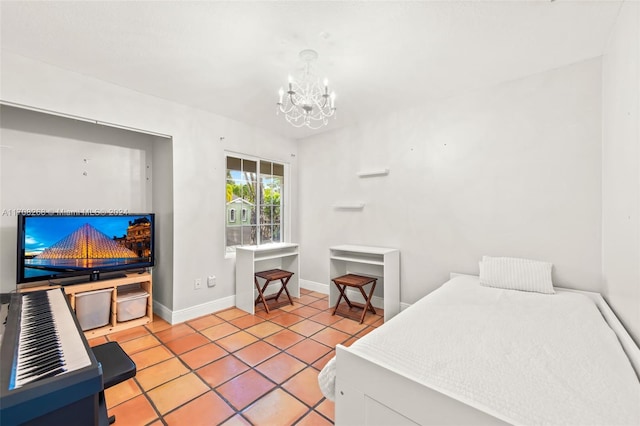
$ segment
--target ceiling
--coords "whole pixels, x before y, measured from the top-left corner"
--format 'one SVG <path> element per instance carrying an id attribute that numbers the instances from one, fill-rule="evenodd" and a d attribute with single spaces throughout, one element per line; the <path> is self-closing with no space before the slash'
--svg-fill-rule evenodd
<path id="1" fill-rule="evenodd" d="M 224 1 L 107 2 L 5 1 L 0 2 L 1 49 L 154 96 L 209 111 L 289 137 L 298 138 L 357 123 L 437 99 L 562 66 L 601 55 L 620 8 L 621 1 L 532 0 L 528 1 L 260 1 L 256 2 Z M 277 91 L 301 65 L 297 53 L 307 48 L 315 49 L 319 54 L 316 70 L 320 77 L 327 76 L 336 94 L 337 118 L 322 130 L 295 129 L 276 114 Z"/>

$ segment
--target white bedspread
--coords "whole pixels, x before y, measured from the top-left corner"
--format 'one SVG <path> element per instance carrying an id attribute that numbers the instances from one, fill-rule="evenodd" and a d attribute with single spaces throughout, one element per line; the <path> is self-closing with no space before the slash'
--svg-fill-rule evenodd
<path id="1" fill-rule="evenodd" d="M 350 347 L 352 351 L 381 365 L 394 370 L 423 384 L 513 424 L 580 425 L 640 425 L 640 384 L 616 336 L 603 319 L 594 303 L 584 295 L 560 291 L 553 295 L 506 290 L 480 286 L 476 277 L 460 276 L 453 279 Z M 333 358 L 318 377 L 325 396 L 333 398 L 335 367 Z"/>

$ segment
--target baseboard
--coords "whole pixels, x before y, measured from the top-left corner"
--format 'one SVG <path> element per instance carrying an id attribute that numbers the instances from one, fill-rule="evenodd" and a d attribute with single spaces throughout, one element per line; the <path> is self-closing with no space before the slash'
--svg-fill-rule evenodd
<path id="1" fill-rule="evenodd" d="M 154 301 L 154 312 L 172 325 L 180 323 L 229 308 L 235 307 L 235 296 L 229 296 L 209 302 L 184 309 L 173 311 Z"/>
<path id="2" fill-rule="evenodd" d="M 160 317 L 169 323 L 171 323 L 172 311 L 168 308 L 162 304 L 154 300 L 153 303 L 153 311 L 154 315 L 156 315 Z"/>
<path id="3" fill-rule="evenodd" d="M 300 288 L 302 288 L 324 294 L 329 294 L 329 287 L 327 284 L 321 283 L 316 282 L 308 280 L 301 279 L 300 278 L 299 283 Z"/>

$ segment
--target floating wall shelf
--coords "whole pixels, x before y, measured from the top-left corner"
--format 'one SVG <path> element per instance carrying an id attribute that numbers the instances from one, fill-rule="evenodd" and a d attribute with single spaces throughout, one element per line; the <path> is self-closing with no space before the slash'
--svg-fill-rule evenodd
<path id="1" fill-rule="evenodd" d="M 364 208 L 364 203 L 348 203 L 350 204 L 344 203 L 346 204 L 338 204 L 333 206 L 334 209 L 339 210 L 360 210 Z"/>
<path id="2" fill-rule="evenodd" d="M 360 177 L 366 177 L 383 176 L 388 175 L 390 170 L 387 168 L 383 168 L 385 169 L 379 169 L 363 171 L 356 173 Z"/>

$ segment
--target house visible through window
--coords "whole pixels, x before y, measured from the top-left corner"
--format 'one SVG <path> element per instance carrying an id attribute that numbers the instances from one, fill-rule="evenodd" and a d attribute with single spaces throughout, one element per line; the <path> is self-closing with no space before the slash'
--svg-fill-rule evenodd
<path id="1" fill-rule="evenodd" d="M 256 245 L 284 241 L 283 231 L 283 219 L 281 211 L 284 205 L 283 191 L 284 187 L 284 173 L 285 165 L 269 161 L 247 157 L 241 157 L 228 155 L 226 159 L 227 164 L 226 177 L 226 207 L 227 211 L 226 236 L 226 252 L 234 252 L 237 245 Z M 236 209 L 242 213 L 239 222 L 236 216 Z"/>

